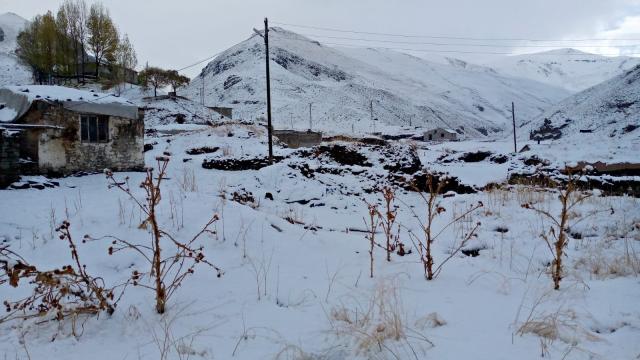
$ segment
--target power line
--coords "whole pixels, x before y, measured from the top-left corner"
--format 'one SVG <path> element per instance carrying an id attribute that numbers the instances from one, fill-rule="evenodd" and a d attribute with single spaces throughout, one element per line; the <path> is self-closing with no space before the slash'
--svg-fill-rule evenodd
<path id="1" fill-rule="evenodd" d="M 458 43 L 440 43 L 428 42 L 400 41 L 375 39 L 344 37 L 331 36 L 314 34 L 299 33 L 299 35 L 310 37 L 315 37 L 342 40 L 350 40 L 370 42 L 377 42 L 397 44 L 427 45 L 440 46 L 458 46 L 463 47 L 467 46 L 474 47 L 503 47 L 508 48 L 521 47 L 544 48 L 565 48 L 566 46 L 533 45 L 517 45 L 495 44 L 480 44 Z M 610 45 L 580 44 L 579 47 L 610 47 Z M 618 48 L 624 47 L 625 48 L 640 48 L 640 44 L 625 45 L 614 45 Z"/>
<path id="2" fill-rule="evenodd" d="M 570 41 L 574 42 L 589 41 L 640 41 L 640 38 L 592 38 L 570 39 L 542 39 L 520 38 L 493 38 L 471 37 L 424 35 L 415 35 L 392 33 L 371 32 L 352 30 L 341 29 L 304 25 L 279 22 L 271 22 L 274 24 L 295 27 L 319 30 L 326 31 L 347 33 L 360 34 L 383 36 L 409 38 L 423 38 L 438 39 L 461 40 L 484 41 L 521 41 L 544 42 L 557 42 Z"/>
<path id="3" fill-rule="evenodd" d="M 179 69 L 177 71 L 179 72 L 190 68 L 198 65 L 204 62 L 213 59 L 225 51 L 220 51 L 210 56 L 197 62 Z"/>
<path id="4" fill-rule="evenodd" d="M 549 55 L 543 52 L 536 53 L 515 54 L 511 52 L 476 51 L 452 50 L 430 49 L 423 49 L 396 47 L 366 46 L 362 44 L 336 43 L 330 42 L 320 42 L 309 39 L 298 39 L 290 38 L 286 40 L 307 42 L 315 44 L 319 44 L 335 46 L 340 46 L 356 48 L 371 49 L 379 49 L 399 51 L 424 52 L 425 53 L 448 53 L 469 54 L 492 55 L 525 55 L 539 56 Z M 640 55 L 640 53 L 627 53 L 623 54 L 613 53 L 600 53 L 596 54 L 584 53 L 558 53 L 553 56 L 583 56 L 587 55 L 602 56 L 633 56 Z"/>

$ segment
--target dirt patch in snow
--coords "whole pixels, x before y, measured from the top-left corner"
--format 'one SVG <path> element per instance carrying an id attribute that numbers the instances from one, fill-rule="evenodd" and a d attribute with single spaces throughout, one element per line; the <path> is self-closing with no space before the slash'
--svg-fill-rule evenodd
<path id="1" fill-rule="evenodd" d="M 429 192 L 427 181 L 429 176 L 433 176 L 433 186 L 438 187 L 441 181 L 445 182 L 441 191 L 441 194 L 451 191 L 460 194 L 470 194 L 475 193 L 478 191 L 470 186 L 461 183 L 459 179 L 446 174 L 438 173 L 421 172 L 414 175 L 409 181 L 405 181 L 404 184 L 401 184 L 404 189 L 410 191 Z"/>
<path id="2" fill-rule="evenodd" d="M 325 155 L 329 157 L 336 162 L 342 165 L 370 167 L 372 166 L 367 157 L 359 152 L 354 147 L 336 144 L 333 145 L 319 146 L 313 149 L 314 155 L 317 157 Z"/>
<path id="3" fill-rule="evenodd" d="M 268 159 L 269 158 L 241 158 L 237 159 L 231 158 L 225 159 L 207 159 L 202 162 L 202 167 L 206 169 L 212 169 L 230 171 L 258 170 L 270 165 Z M 284 157 L 275 156 L 273 159 L 274 164 L 281 161 L 285 158 Z"/>
<path id="4" fill-rule="evenodd" d="M 202 146 L 204 147 L 194 148 L 190 149 L 186 151 L 187 154 L 192 155 L 197 155 L 213 153 L 219 150 L 221 148 L 219 147 L 214 147 Z"/>

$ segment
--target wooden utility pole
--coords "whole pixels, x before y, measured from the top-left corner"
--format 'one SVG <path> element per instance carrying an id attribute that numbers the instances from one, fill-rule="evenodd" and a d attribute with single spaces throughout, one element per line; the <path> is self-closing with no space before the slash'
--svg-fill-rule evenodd
<path id="1" fill-rule="evenodd" d="M 268 160 L 271 165 L 273 162 L 272 135 L 272 126 L 271 105 L 270 82 L 269 54 L 268 31 L 269 33 L 268 24 L 268 20 L 266 17 L 264 20 L 264 35 L 254 28 L 254 32 L 263 38 L 265 43 L 265 51 L 266 73 L 267 102 L 267 110 L 268 144 Z"/>
<path id="2" fill-rule="evenodd" d="M 515 112 L 515 110 L 514 101 L 513 103 L 512 101 L 512 114 L 513 132 L 514 149 L 514 153 L 517 153 L 517 149 L 516 132 Z"/>
<path id="3" fill-rule="evenodd" d="M 373 130 L 373 132 L 374 134 L 376 130 L 375 125 L 373 111 L 373 102 L 371 99 L 370 104 L 370 113 Z"/>
<path id="4" fill-rule="evenodd" d="M 205 77 L 204 72 L 201 77 L 202 79 L 201 96 L 201 104 L 204 108 L 205 100 Z"/>

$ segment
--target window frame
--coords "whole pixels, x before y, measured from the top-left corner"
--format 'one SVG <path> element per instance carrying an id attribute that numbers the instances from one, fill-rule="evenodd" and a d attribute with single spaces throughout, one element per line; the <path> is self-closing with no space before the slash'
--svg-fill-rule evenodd
<path id="1" fill-rule="evenodd" d="M 80 130 L 80 139 L 82 143 L 107 143 L 110 141 L 109 130 L 109 116 L 92 114 L 82 114 L 79 116 Z"/>

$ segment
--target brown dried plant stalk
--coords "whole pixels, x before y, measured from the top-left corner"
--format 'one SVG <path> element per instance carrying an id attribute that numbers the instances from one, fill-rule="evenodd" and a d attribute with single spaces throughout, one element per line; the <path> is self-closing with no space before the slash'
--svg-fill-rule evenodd
<path id="1" fill-rule="evenodd" d="M 58 269 L 43 271 L 38 270 L 36 266 L 31 265 L 23 258 L 6 247 L 0 248 L 0 268 L 5 272 L 0 275 L 0 285 L 7 283 L 13 287 L 18 287 L 23 280 L 34 286 L 33 291 L 29 296 L 17 301 L 4 300 L 4 305 L 8 314 L 0 319 L 0 323 L 6 321 L 14 319 L 27 319 L 52 315 L 55 320 L 61 321 L 70 317 L 74 319 L 80 314 L 96 315 L 104 311 L 110 315 L 114 312 L 118 302 L 122 296 L 128 282 L 111 288 L 106 287 L 102 278 L 90 275 L 87 271 L 86 265 L 81 262 L 77 247 L 71 235 L 69 221 L 64 221 L 61 226 L 56 229 L 60 240 L 66 241 L 70 249 L 73 265 L 66 265 Z M 120 287 L 120 293 L 117 298 L 114 293 Z"/>
<path id="2" fill-rule="evenodd" d="M 473 205 L 460 215 L 456 217 L 444 226 L 438 232 L 434 232 L 433 223 L 436 217 L 446 211 L 439 201 L 439 197 L 443 190 L 446 184 L 445 179 L 441 178 L 435 180 L 434 176 L 428 175 L 426 182 L 428 193 L 424 193 L 416 188 L 416 190 L 426 205 L 426 217 L 424 221 L 412 210 L 414 217 L 419 221 L 422 233 L 422 238 L 410 233 L 411 238 L 418 250 L 424 273 L 426 280 L 432 280 L 438 276 L 442 269 L 444 264 L 461 251 L 468 242 L 475 236 L 480 224 L 479 222 L 466 234 L 461 242 L 438 267 L 434 271 L 434 258 L 432 252 L 432 245 L 436 240 L 447 228 L 463 219 L 467 216 L 483 206 L 482 202 Z"/>
<path id="3" fill-rule="evenodd" d="M 113 245 L 108 249 L 110 255 L 122 250 L 132 250 L 139 253 L 150 265 L 150 270 L 146 272 L 133 271 L 131 278 L 134 286 L 139 286 L 150 289 L 155 293 L 156 303 L 156 311 L 160 314 L 165 313 L 167 300 L 173 295 L 186 277 L 194 273 L 196 265 L 201 264 L 207 265 L 217 271 L 218 278 L 223 274 L 222 270 L 207 260 L 206 261 L 202 246 L 195 247 L 195 242 L 204 234 L 216 234 L 208 228 L 219 219 L 215 213 L 198 233 L 192 238 L 186 241 L 178 240 L 159 226 L 157 219 L 157 207 L 161 201 L 161 186 L 166 177 L 166 171 L 170 158 L 166 156 L 160 156 L 156 158 L 157 164 L 157 175 L 154 180 L 154 168 L 147 168 L 145 180 L 139 185 L 146 192 L 144 200 L 138 199 L 132 192 L 128 184 L 128 178 L 123 182 L 117 181 L 111 171 L 105 171 L 106 175 L 110 182 L 109 187 L 115 187 L 127 194 L 147 217 L 138 228 L 150 230 L 151 236 L 151 244 L 136 243 L 110 236 Z M 140 284 L 140 279 L 146 276 L 151 278 L 153 285 Z M 163 247 L 168 250 L 170 255 L 164 255 Z M 162 239 L 169 240 L 163 243 Z"/>
<path id="4" fill-rule="evenodd" d="M 395 197 L 395 191 L 390 187 L 384 187 L 382 192 L 385 203 L 385 209 L 383 213 L 377 209 L 377 213 L 380 225 L 384 233 L 386 240 L 386 244 L 385 248 L 386 254 L 386 259 L 389 263 L 391 260 L 391 255 L 397 248 L 399 255 L 403 256 L 405 252 L 403 244 L 400 243 L 399 238 L 399 225 L 396 234 L 393 229 L 394 229 L 398 210 L 394 203 Z"/>
<path id="5" fill-rule="evenodd" d="M 379 226 L 378 211 L 377 205 L 367 203 L 368 207 L 369 221 L 368 223 L 366 219 L 363 219 L 365 223 L 367 230 L 367 238 L 369 242 L 370 246 L 369 250 L 370 260 L 370 277 L 373 278 L 374 254 L 374 246 L 382 247 L 375 242 L 375 236 L 378 226 Z"/>
<path id="6" fill-rule="evenodd" d="M 567 229 L 569 228 L 569 218 L 572 209 L 593 195 L 590 193 L 585 193 L 577 192 L 574 175 L 567 169 L 568 179 L 567 183 L 560 190 L 559 198 L 561 205 L 561 210 L 559 215 L 552 214 L 548 211 L 529 203 L 522 204 L 523 208 L 530 209 L 540 214 L 551 221 L 551 226 L 548 233 L 543 232 L 539 235 L 544 240 L 553 256 L 553 260 L 551 264 L 551 274 L 555 290 L 559 290 L 561 281 L 563 277 L 563 258 L 566 256 L 565 251 L 568 245 Z"/>

